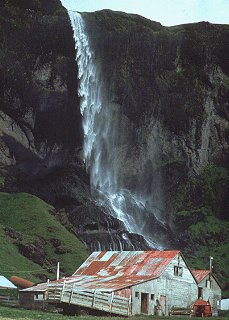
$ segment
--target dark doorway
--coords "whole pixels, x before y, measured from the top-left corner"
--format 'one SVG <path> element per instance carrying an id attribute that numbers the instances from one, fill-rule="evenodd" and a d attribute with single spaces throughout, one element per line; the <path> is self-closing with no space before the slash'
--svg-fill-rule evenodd
<path id="1" fill-rule="evenodd" d="M 141 293 L 141 313 L 144 314 L 148 314 L 148 293 Z"/>
<path id="2" fill-rule="evenodd" d="M 198 299 L 203 298 L 203 288 L 202 287 L 198 287 Z"/>

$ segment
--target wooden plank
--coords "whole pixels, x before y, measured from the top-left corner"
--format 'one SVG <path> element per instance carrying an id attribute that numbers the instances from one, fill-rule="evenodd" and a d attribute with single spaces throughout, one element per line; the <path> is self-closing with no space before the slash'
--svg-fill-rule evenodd
<path id="1" fill-rule="evenodd" d="M 102 306 L 106 306 L 110 307 L 109 303 L 97 302 L 93 305 L 96 307 Z"/>
<path id="2" fill-rule="evenodd" d="M 124 310 L 128 310 L 128 307 L 119 306 L 115 305 L 117 306 L 113 305 L 112 308 L 112 310 L 117 309 Z"/>
<path id="3" fill-rule="evenodd" d="M 113 301 L 114 301 L 118 303 L 121 302 L 119 303 L 124 303 L 128 304 L 129 303 L 129 299 L 116 299 L 114 296 Z"/>
<path id="4" fill-rule="evenodd" d="M 109 297 L 99 296 L 96 295 L 95 298 L 97 300 L 110 301 L 110 297 L 108 296 Z"/>
<path id="5" fill-rule="evenodd" d="M 112 313 L 114 313 L 124 315 L 128 315 L 128 310 L 125 310 L 116 308 L 112 308 Z"/>
<path id="6" fill-rule="evenodd" d="M 78 295 L 72 295 L 72 299 L 82 301 L 88 301 L 92 302 L 93 300 L 93 298 L 88 298 L 82 297 Z"/>
<path id="7" fill-rule="evenodd" d="M 82 293 L 76 291 L 72 291 L 72 294 L 76 296 L 78 296 L 84 298 L 88 298 L 93 299 L 93 295 L 82 294 Z"/>
<path id="8" fill-rule="evenodd" d="M 111 300 L 109 298 L 111 297 L 100 297 L 96 296 L 95 299 L 97 301 L 101 301 L 108 302 Z"/>
<path id="9" fill-rule="evenodd" d="M 126 308 L 121 308 L 113 306 L 112 309 L 112 313 L 114 311 L 118 311 L 126 313 L 128 313 L 128 309 Z"/>
<path id="10" fill-rule="evenodd" d="M 96 293 L 96 297 L 109 299 L 111 295 L 112 294 L 106 294 L 106 295 L 98 293 Z"/>
<path id="11" fill-rule="evenodd" d="M 81 301 L 73 299 L 72 298 L 71 304 L 83 306 L 85 306 L 89 307 L 87 306 L 91 307 L 91 302 L 90 301 L 80 300 Z"/>
<path id="12" fill-rule="evenodd" d="M 129 298 L 123 297 L 122 296 L 114 295 L 114 299 L 116 300 L 129 301 Z"/>
<path id="13" fill-rule="evenodd" d="M 77 304 L 82 305 L 87 304 L 85 305 L 91 306 L 92 305 L 92 301 L 86 300 L 81 300 L 73 298 L 72 297 L 71 304 Z"/>
<path id="14" fill-rule="evenodd" d="M 125 301 L 124 302 L 120 301 L 114 301 L 114 299 L 112 305 L 114 305 L 128 307 L 129 304 Z"/>
<path id="15" fill-rule="evenodd" d="M 121 305 L 117 304 L 113 304 L 112 307 L 113 308 L 127 309 L 129 309 L 128 306 Z"/>
<path id="16" fill-rule="evenodd" d="M 73 290 L 73 292 L 72 290 L 73 294 L 77 294 L 83 296 L 84 297 L 88 297 L 92 298 L 95 296 L 91 293 L 83 292 L 76 291 L 78 290 Z"/>
<path id="17" fill-rule="evenodd" d="M 49 293 L 48 296 L 48 300 L 52 299 L 53 301 L 53 299 L 58 300 L 60 300 L 61 294 L 60 296 L 60 292 L 59 294 L 55 293 Z"/>

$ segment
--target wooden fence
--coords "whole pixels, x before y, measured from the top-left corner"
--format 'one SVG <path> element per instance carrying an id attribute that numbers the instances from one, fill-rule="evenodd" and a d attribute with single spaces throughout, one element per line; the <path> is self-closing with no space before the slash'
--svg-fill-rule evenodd
<path id="1" fill-rule="evenodd" d="M 8 303 L 10 300 L 10 296 L 0 296 L 0 303 Z"/>
<path id="2" fill-rule="evenodd" d="M 60 302 L 61 300 L 61 296 L 63 288 L 63 284 L 58 284 L 52 285 L 54 284 L 49 284 L 48 287 L 48 291 L 47 298 L 48 302 Z"/>
<path id="3" fill-rule="evenodd" d="M 77 305 L 85 307 L 104 311 L 116 314 L 128 316 L 131 314 L 131 297 L 129 298 L 124 297 L 117 295 L 113 292 L 108 292 L 95 290 L 81 289 L 74 284 L 65 283 L 62 285 L 56 285 L 58 286 L 50 285 L 48 287 L 48 302 L 62 302 L 74 305 Z"/>

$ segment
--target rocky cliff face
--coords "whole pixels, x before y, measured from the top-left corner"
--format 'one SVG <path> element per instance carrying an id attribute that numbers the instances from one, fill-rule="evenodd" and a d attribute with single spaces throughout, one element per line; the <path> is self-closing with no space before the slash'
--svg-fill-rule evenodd
<path id="1" fill-rule="evenodd" d="M 206 249 L 215 256 L 215 268 L 221 279 L 225 279 L 226 275 L 224 265 L 228 239 L 227 232 L 229 225 L 226 217 L 229 206 L 228 171 L 229 154 L 228 143 L 229 64 L 226 53 L 229 49 L 227 38 L 229 34 L 229 25 L 214 25 L 204 22 L 167 28 L 139 16 L 104 10 L 93 14 L 83 14 L 96 58 L 104 76 L 104 90 L 106 90 L 110 105 L 119 115 L 119 136 L 125 131 L 126 139 L 120 139 L 113 154 L 113 162 L 126 163 L 119 167 L 118 178 L 122 185 L 146 198 L 146 209 L 152 208 L 152 204 L 160 209 L 160 218 L 168 222 L 173 231 L 177 231 L 173 237 L 179 239 L 179 246 L 183 247 L 189 257 L 200 257 L 206 264 Z"/>
<path id="2" fill-rule="evenodd" d="M 228 165 L 229 113 L 228 109 L 229 85 L 228 42 L 229 26 L 213 25 L 205 22 L 167 28 L 139 16 L 104 10 L 90 14 L 83 14 L 96 58 L 102 72 L 104 85 L 109 105 L 120 121 L 120 133 L 125 131 L 126 138 L 117 143 L 113 162 L 118 158 L 124 165 L 119 168 L 118 178 L 127 189 L 144 195 L 149 209 L 152 203 L 159 208 L 162 218 L 168 222 L 172 231 L 179 231 L 179 240 L 172 236 L 174 245 L 186 248 L 189 255 L 202 257 L 203 265 L 211 247 L 218 256 L 218 268 L 221 279 L 227 278 L 224 269 L 227 237 L 225 229 L 227 225 L 226 216 L 228 209 Z M 0 59 L 0 159 L 3 191 L 27 191 L 38 195 L 58 208 L 65 208 L 70 220 L 75 226 L 79 234 L 92 250 L 96 248 L 119 248 L 121 242 L 125 249 L 125 239 L 129 237 L 136 248 L 147 248 L 147 244 L 140 237 L 126 233 L 123 229 L 123 224 L 96 205 L 90 193 L 89 178 L 84 169 L 81 156 L 82 142 L 81 117 L 79 109 L 77 70 L 72 32 L 67 14 L 58 1 L 25 1 L 7 0 L 0 3 L 0 36 L 1 40 Z M 220 240 L 219 233 L 226 235 Z M 218 251 L 220 241 L 222 245 Z"/>
<path id="3" fill-rule="evenodd" d="M 23 169 L 32 173 L 40 171 L 36 166 L 37 162 L 41 163 L 55 147 L 55 152 L 63 146 L 65 147 L 79 145 L 81 129 L 79 111 L 75 106 L 77 102 L 77 93 L 75 89 L 77 85 L 77 71 L 74 60 L 74 44 L 67 14 L 58 1 L 53 0 L 48 4 L 44 1 L 3 1 L 0 8 L 1 12 L 1 80 L 1 131 L 3 150 L 1 163 L 6 165 L 23 163 Z M 34 160 L 33 172 L 31 163 L 27 163 L 28 158 L 23 159 L 23 147 L 30 153 Z"/>
<path id="4" fill-rule="evenodd" d="M 169 168 L 172 175 L 163 184 L 174 189 L 174 185 L 179 185 L 182 179 L 198 173 L 209 163 L 227 165 L 229 156 L 228 143 L 228 63 L 225 53 L 228 48 L 227 38 L 229 30 L 228 26 L 212 25 L 204 22 L 168 28 L 163 27 L 159 24 L 140 17 L 116 12 L 103 11 L 93 14 L 84 14 L 96 57 L 101 64 L 110 101 L 123 116 L 125 127 L 129 128 L 128 134 L 130 138 L 126 145 L 126 150 L 117 150 L 117 156 L 122 158 L 129 164 L 119 173 L 130 187 L 135 188 L 134 183 L 136 176 L 149 175 L 155 170 L 163 172 Z M 148 192 L 152 193 L 153 186 L 148 183 Z"/>
<path id="5" fill-rule="evenodd" d="M 125 246 L 125 238 L 130 237 L 136 248 L 148 248 L 143 239 L 139 239 L 137 235 L 128 235 L 125 231 L 121 222 L 111 217 L 96 205 L 90 193 L 89 178 L 85 172 L 81 154 L 82 144 L 82 127 L 79 107 L 77 71 L 77 66 L 75 60 L 75 46 L 70 22 L 66 11 L 58 0 L 46 1 L 21 1 L 14 0 L 1 2 L 0 9 L 1 27 L 0 36 L 2 45 L 0 51 L 1 56 L 0 67 L 0 103 L 1 107 L 0 120 L 0 151 L 1 181 L 1 188 L 5 191 L 25 191 L 38 195 L 58 208 L 64 208 L 71 213 L 70 220 L 75 224 L 78 234 L 91 250 L 107 247 L 131 249 L 133 245 Z"/>

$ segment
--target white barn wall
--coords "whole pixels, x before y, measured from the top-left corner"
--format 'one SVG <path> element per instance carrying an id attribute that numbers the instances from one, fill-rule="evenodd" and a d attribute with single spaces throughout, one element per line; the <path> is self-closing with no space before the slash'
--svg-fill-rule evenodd
<path id="1" fill-rule="evenodd" d="M 225 299 L 222 299 L 221 302 L 221 310 L 229 310 L 229 298 Z"/>
<path id="2" fill-rule="evenodd" d="M 133 302 L 132 305 L 132 313 L 133 315 L 141 313 L 141 293 L 148 293 L 148 314 L 154 314 L 155 312 L 156 300 L 160 301 L 160 296 L 162 295 L 166 296 L 166 305 L 165 314 L 168 315 L 170 310 L 172 306 L 179 307 L 187 307 L 197 299 L 197 285 L 195 280 L 183 259 L 179 253 L 171 262 L 159 278 L 149 281 L 133 286 L 132 291 Z M 183 272 L 182 276 L 174 276 L 174 266 L 179 266 L 183 268 Z M 135 292 L 139 292 L 139 298 L 135 298 Z M 154 294 L 154 301 L 151 300 L 151 294 Z"/>
<path id="3" fill-rule="evenodd" d="M 206 280 L 209 280 L 209 275 L 207 275 L 200 283 L 199 281 L 198 287 L 202 287 L 203 289 L 203 300 L 208 301 L 209 301 L 212 307 L 213 311 L 213 315 L 216 316 L 218 315 L 218 311 L 216 310 L 220 309 L 221 295 L 221 289 L 217 282 L 216 281 L 212 275 L 211 278 L 211 288 L 207 288 L 206 285 Z"/>

